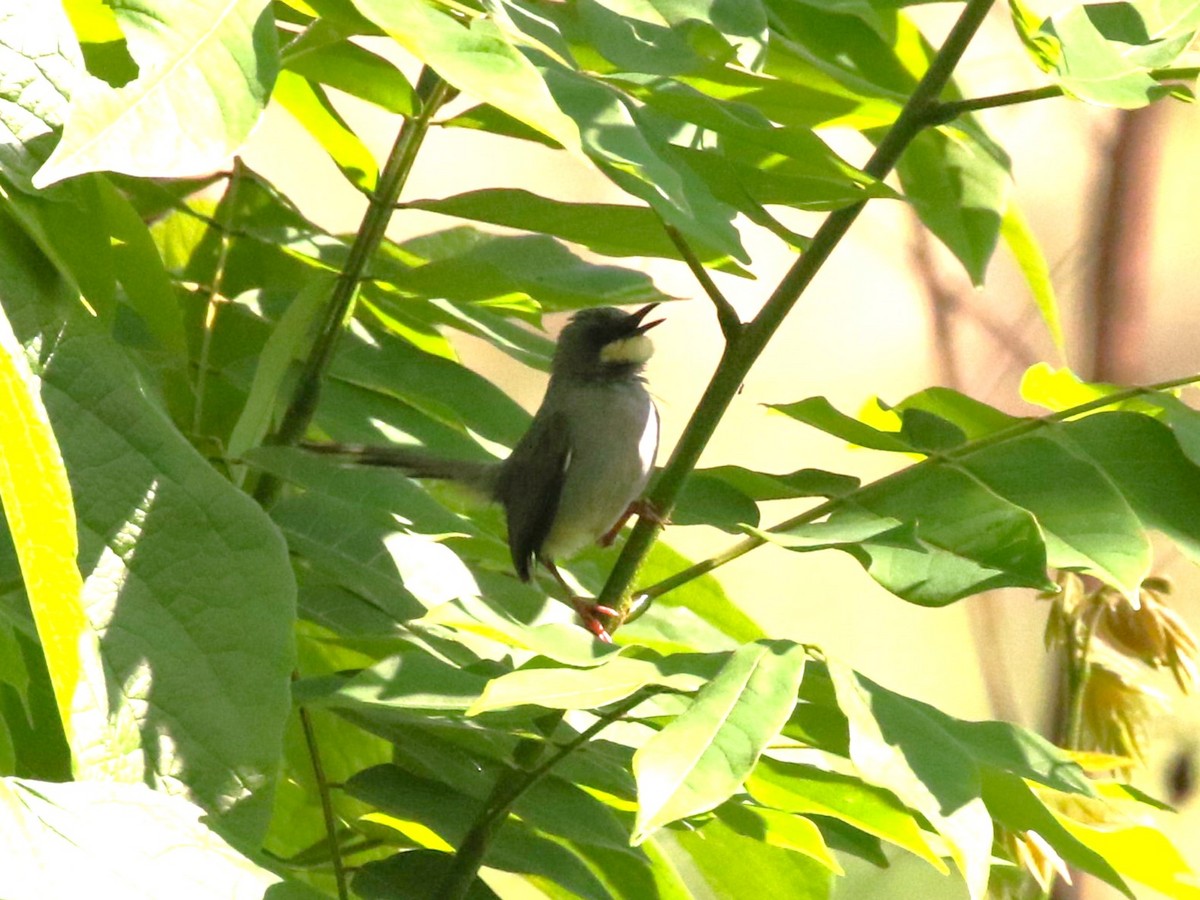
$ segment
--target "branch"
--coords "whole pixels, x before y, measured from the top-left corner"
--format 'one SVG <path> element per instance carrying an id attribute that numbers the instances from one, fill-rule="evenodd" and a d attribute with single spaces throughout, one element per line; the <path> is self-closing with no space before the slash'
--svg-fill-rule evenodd
<path id="1" fill-rule="evenodd" d="M 689 244 L 675 227 L 664 222 L 664 228 L 669 238 L 679 251 L 684 260 L 715 307 L 719 325 L 727 342 L 733 340 L 741 330 L 742 323 L 736 311 L 717 286 Z"/>
<path id="2" fill-rule="evenodd" d="M 496 829 L 506 820 L 513 805 L 523 794 L 563 759 L 647 698 L 647 692 L 639 692 L 599 717 L 596 722 L 562 746 L 541 764 L 529 770 L 511 769 L 496 783 L 491 794 L 453 858 L 453 863 L 435 895 L 442 900 L 459 900 L 466 896 L 476 877 Z"/>
<path id="3" fill-rule="evenodd" d="M 425 67 L 416 86 L 421 108 L 403 124 L 383 170 L 341 272 L 334 286 L 319 333 L 307 358 L 288 406 L 276 431 L 265 440 L 266 444 L 288 446 L 296 443 L 307 429 L 316 410 L 323 376 L 329 366 L 346 317 L 357 295 L 359 284 L 367 265 L 382 241 L 395 203 L 406 181 L 434 114 L 454 90 L 432 70 Z M 261 505 L 268 507 L 279 491 L 280 480 L 268 474 L 257 485 L 254 495 Z"/>
<path id="4" fill-rule="evenodd" d="M 339 900 L 349 900 L 349 891 L 342 855 L 342 849 L 338 843 L 337 826 L 330 790 L 322 762 L 315 730 L 308 710 L 300 705 L 298 713 L 307 750 L 312 766 L 320 803 L 324 825 L 329 842 L 331 862 Z M 293 682 L 297 679 L 299 673 L 293 672 Z"/>
<path id="5" fill-rule="evenodd" d="M 781 533 L 818 520 L 845 505 L 859 502 L 864 496 L 887 486 L 897 478 L 908 475 L 914 468 L 934 462 L 958 460 L 984 449 L 1016 438 L 1051 424 L 1067 420 L 1124 401 L 1200 382 L 1199 373 L 1146 386 L 1138 386 L 1115 392 L 1085 403 L 1041 417 L 1023 420 L 1009 427 L 961 445 L 951 450 L 931 455 L 916 463 L 838 497 L 826 501 L 767 530 L 772 533 Z M 638 592 L 637 596 L 642 605 L 637 611 L 639 615 L 649 604 L 645 603 L 734 560 L 767 543 L 767 539 L 754 535 L 738 542 L 719 554 L 696 563 Z"/>
<path id="6" fill-rule="evenodd" d="M 1059 84 L 1042 87 L 937 104 L 928 111 L 926 121 L 928 125 L 946 124 L 963 115 L 980 110 L 1020 104 L 1064 96 L 1065 92 Z M 1193 80 L 1200 76 L 1200 67 L 1174 67 L 1148 71 L 1149 76 L 1160 83 Z"/>
<path id="7" fill-rule="evenodd" d="M 664 519 L 668 517 L 683 485 L 748 372 L 806 288 L 866 205 L 866 200 L 829 214 L 814 236 L 811 245 L 787 273 L 754 320 L 742 328 L 736 340 L 728 342 L 716 370 L 649 498 Z M 925 119 L 992 5 L 993 0 L 970 0 L 895 122 L 864 167 L 864 172 L 880 180 L 892 170 L 905 148 L 927 124 Z M 596 602 L 614 608 L 624 617 L 634 603 L 628 588 L 662 526 L 645 518 L 638 521 Z"/>

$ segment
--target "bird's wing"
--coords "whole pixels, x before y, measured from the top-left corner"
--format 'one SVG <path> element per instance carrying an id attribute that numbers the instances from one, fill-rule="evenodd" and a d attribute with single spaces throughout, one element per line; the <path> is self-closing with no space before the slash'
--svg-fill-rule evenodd
<path id="1" fill-rule="evenodd" d="M 563 413 L 536 416 L 529 430 L 502 466 L 496 492 L 506 511 L 509 545 L 515 569 L 521 580 L 529 581 L 532 566 L 554 522 L 571 458 L 570 433 Z"/>

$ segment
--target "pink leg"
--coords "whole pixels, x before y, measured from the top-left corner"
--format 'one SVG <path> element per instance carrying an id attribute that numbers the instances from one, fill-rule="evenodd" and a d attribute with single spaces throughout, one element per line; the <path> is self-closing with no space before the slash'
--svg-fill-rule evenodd
<path id="1" fill-rule="evenodd" d="M 651 502 L 643 497 L 630 503 L 626 509 L 611 528 L 596 541 L 602 547 L 610 546 L 630 518 L 634 515 L 646 519 L 660 526 L 669 524 L 668 520 L 661 516 Z"/>

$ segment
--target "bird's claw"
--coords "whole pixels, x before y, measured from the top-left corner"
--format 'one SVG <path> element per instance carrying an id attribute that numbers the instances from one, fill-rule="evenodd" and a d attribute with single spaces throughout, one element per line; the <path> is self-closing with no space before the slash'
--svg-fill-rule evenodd
<path id="1" fill-rule="evenodd" d="M 618 611 L 610 607 L 598 604 L 590 598 L 582 597 L 573 597 L 571 602 L 584 627 L 594 635 L 600 642 L 611 644 L 612 638 L 606 626 L 600 617 L 620 620 L 621 615 Z"/>

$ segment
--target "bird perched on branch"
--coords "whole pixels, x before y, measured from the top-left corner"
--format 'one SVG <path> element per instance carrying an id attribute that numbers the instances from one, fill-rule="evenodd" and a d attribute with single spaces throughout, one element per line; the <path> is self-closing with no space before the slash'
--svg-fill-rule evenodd
<path id="1" fill-rule="evenodd" d="M 517 576 L 528 582 L 539 562 L 566 591 L 586 627 L 602 640 L 611 640 L 599 616 L 614 616 L 618 613 L 587 598 L 576 597 L 554 563 L 593 542 L 608 546 L 631 515 L 653 516 L 652 508 L 640 498 L 654 465 L 659 438 L 659 418 L 641 373 L 654 348 L 645 333 L 663 320 L 646 320 L 656 303 L 629 313 L 608 306 L 576 312 L 558 339 L 546 394 L 528 429 L 507 459 L 495 463 L 453 460 L 402 447 L 370 447 L 335 444 L 306 444 L 309 450 L 342 456 L 358 464 L 396 467 L 414 478 L 445 479 L 465 484 L 502 505 L 507 516 L 508 542 Z"/>

